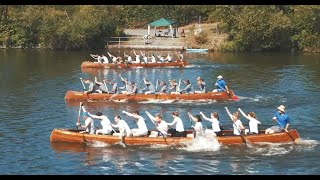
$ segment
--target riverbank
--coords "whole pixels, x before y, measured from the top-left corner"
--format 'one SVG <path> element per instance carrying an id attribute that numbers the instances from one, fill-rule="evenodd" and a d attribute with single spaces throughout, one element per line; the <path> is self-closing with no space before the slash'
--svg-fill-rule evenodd
<path id="1" fill-rule="evenodd" d="M 142 37 L 148 33 L 148 29 L 125 29 L 124 32 L 128 38 L 129 37 L 127 41 L 116 41 L 107 45 L 107 48 L 112 49 L 116 48 L 124 49 L 128 48 L 133 49 L 171 49 L 184 50 L 188 48 L 205 49 L 209 49 L 209 51 L 219 51 L 220 47 L 226 40 L 228 34 L 217 32 L 217 23 L 212 23 L 208 24 L 193 24 L 179 27 L 177 37 L 170 37 L 172 36 L 162 34 L 160 33 L 167 31 L 167 29 L 158 29 L 155 35 L 153 30 L 151 31 L 149 39 L 147 45 Z M 162 36 L 157 36 L 160 34 Z M 181 32 L 184 31 L 184 34 Z"/>

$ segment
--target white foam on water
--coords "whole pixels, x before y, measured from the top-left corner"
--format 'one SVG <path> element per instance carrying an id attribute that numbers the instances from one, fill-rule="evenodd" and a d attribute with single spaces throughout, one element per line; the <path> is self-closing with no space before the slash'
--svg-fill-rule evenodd
<path id="1" fill-rule="evenodd" d="M 290 152 L 294 149 L 294 144 L 293 142 L 287 143 L 268 143 L 265 142 L 261 143 L 256 143 L 256 145 L 254 146 L 250 146 L 250 153 L 265 156 L 269 156 L 282 155 L 286 154 Z"/>
<path id="2" fill-rule="evenodd" d="M 221 145 L 216 138 L 212 137 L 213 136 L 208 137 L 204 136 L 198 136 L 192 141 L 184 143 L 185 146 L 178 149 L 180 149 L 185 150 L 191 152 L 197 152 L 212 151 L 216 151 L 220 150 Z"/>
<path id="3" fill-rule="evenodd" d="M 166 149 L 173 147 L 171 145 L 159 144 L 154 144 L 147 147 L 147 148 L 151 149 L 162 150 L 168 150 Z"/>
<path id="4" fill-rule="evenodd" d="M 176 100 L 161 100 L 155 99 L 151 99 L 146 101 L 141 101 L 137 103 L 144 104 L 151 104 L 155 103 L 160 104 L 170 104 Z"/>
<path id="5" fill-rule="evenodd" d="M 319 141 L 315 140 L 304 139 L 300 138 L 299 140 L 296 140 L 296 143 L 299 145 L 311 145 L 311 146 L 315 145 L 319 145 L 320 143 Z"/>
<path id="6" fill-rule="evenodd" d="M 110 144 L 99 141 L 93 141 L 89 143 L 86 144 L 89 145 L 91 147 L 97 147 L 95 148 L 106 147 L 110 147 L 111 145 Z"/>

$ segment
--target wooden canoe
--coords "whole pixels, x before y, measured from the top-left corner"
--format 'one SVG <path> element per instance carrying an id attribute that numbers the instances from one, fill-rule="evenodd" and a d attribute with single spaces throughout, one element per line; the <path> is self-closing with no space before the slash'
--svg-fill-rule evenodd
<path id="1" fill-rule="evenodd" d="M 123 102 L 139 101 L 158 100 L 172 100 L 177 101 L 181 100 L 190 101 L 202 101 L 223 100 L 238 100 L 238 97 L 234 94 L 232 90 L 229 90 L 229 95 L 225 92 L 210 92 L 206 93 L 188 94 L 133 94 L 135 95 L 119 94 L 97 93 L 88 94 L 88 95 L 82 92 L 69 90 L 65 95 L 65 99 L 68 101 L 89 101 L 87 100 L 94 101 L 113 101 L 118 102 L 116 101 Z"/>
<path id="2" fill-rule="evenodd" d="M 145 68 L 164 67 L 176 67 L 174 66 L 181 67 L 185 67 L 189 65 L 190 65 L 190 63 L 186 61 L 179 62 L 179 61 L 170 62 L 160 63 L 162 62 L 154 63 L 145 63 L 143 62 L 135 64 L 127 64 L 127 65 L 123 63 L 115 65 L 116 64 L 110 63 L 106 64 L 104 63 L 100 63 L 88 61 L 84 61 L 81 65 L 81 68 Z"/>
<path id="3" fill-rule="evenodd" d="M 265 142 L 270 143 L 283 143 L 296 142 L 300 140 L 300 136 L 297 130 L 293 129 L 288 132 L 283 132 L 271 134 L 264 134 L 264 131 L 260 131 L 260 134 L 252 135 L 248 135 L 238 136 L 232 135 L 232 130 L 223 130 L 222 136 L 217 136 L 216 138 L 219 143 L 228 145 L 230 144 L 261 143 Z M 80 130 L 78 130 L 57 128 L 52 131 L 50 138 L 50 141 L 55 141 L 75 143 L 91 143 L 96 141 L 103 142 L 109 144 L 115 144 L 119 143 L 119 137 L 110 135 L 99 135 L 87 134 L 79 133 Z M 172 145 L 180 146 L 184 143 L 192 141 L 195 138 L 188 136 L 186 137 L 167 137 L 165 138 L 161 136 L 159 137 L 125 137 L 123 142 L 128 145 L 151 145 L 155 144 Z M 188 130 L 187 133 L 191 134 L 193 130 Z"/>

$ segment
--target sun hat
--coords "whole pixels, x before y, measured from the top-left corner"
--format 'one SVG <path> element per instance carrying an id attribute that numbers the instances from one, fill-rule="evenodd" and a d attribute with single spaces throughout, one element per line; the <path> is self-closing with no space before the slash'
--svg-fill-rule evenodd
<path id="1" fill-rule="evenodd" d="M 220 75 L 216 78 L 220 79 L 224 78 Z"/>
<path id="2" fill-rule="evenodd" d="M 279 105 L 281 106 L 277 107 L 277 109 L 283 112 L 285 112 L 285 106 L 283 105 Z"/>

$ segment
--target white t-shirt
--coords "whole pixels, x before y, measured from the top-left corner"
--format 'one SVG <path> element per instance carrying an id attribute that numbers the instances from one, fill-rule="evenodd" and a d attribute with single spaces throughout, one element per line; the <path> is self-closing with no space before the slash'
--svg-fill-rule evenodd
<path id="1" fill-rule="evenodd" d="M 107 116 L 103 115 L 102 116 L 92 115 L 92 114 L 88 112 L 89 116 L 96 119 L 100 119 L 101 120 L 101 124 L 103 131 L 103 132 L 107 132 L 112 131 L 111 123 Z"/>
<path id="2" fill-rule="evenodd" d="M 238 119 L 237 121 L 233 123 L 234 133 L 233 131 L 234 135 L 240 135 L 242 124 L 241 120 Z"/>
<path id="3" fill-rule="evenodd" d="M 184 130 L 184 126 L 182 120 L 181 121 L 180 117 L 175 117 L 172 123 L 168 123 L 168 126 L 171 126 L 175 125 L 175 127 L 176 131 L 181 132 L 185 131 Z"/>
<path id="4" fill-rule="evenodd" d="M 166 136 L 168 131 L 168 127 L 167 123 L 163 120 L 157 125 L 157 129 L 165 136 Z"/>
<path id="5" fill-rule="evenodd" d="M 86 132 L 90 133 L 91 134 L 95 134 L 94 123 L 93 119 L 91 117 L 87 117 L 85 121 L 85 125 L 87 128 L 86 127 Z"/>
<path id="6" fill-rule="evenodd" d="M 212 122 L 212 129 L 214 132 L 218 132 L 221 131 L 220 126 L 219 120 L 218 120 L 215 118 L 211 119 L 208 119 L 208 121 Z"/>
<path id="7" fill-rule="evenodd" d="M 119 128 L 120 133 L 127 136 L 130 136 L 131 132 L 131 130 L 128 125 L 124 120 L 119 120 L 118 124 L 117 125 Z"/>
<path id="8" fill-rule="evenodd" d="M 144 118 L 140 116 L 140 117 L 137 122 L 138 128 L 138 129 L 142 132 L 148 131 Z"/>
<path id="9" fill-rule="evenodd" d="M 194 127 L 194 131 L 195 130 L 197 134 L 202 134 L 203 132 L 203 127 L 201 122 L 196 122 Z"/>
<path id="10" fill-rule="evenodd" d="M 248 117 L 249 122 L 249 126 L 250 132 L 253 132 L 258 134 L 259 133 L 258 128 L 258 124 L 261 124 L 261 122 L 252 117 Z"/>

